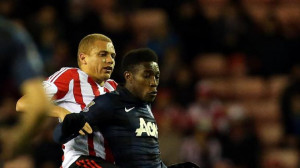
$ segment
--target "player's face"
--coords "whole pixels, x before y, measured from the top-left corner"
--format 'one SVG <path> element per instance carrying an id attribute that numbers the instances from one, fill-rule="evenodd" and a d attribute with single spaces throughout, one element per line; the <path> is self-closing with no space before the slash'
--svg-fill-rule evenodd
<path id="1" fill-rule="evenodd" d="M 113 44 L 110 42 L 101 41 L 99 40 L 100 41 L 95 41 L 95 42 L 91 49 L 89 54 L 87 54 L 86 61 L 86 73 L 90 76 L 97 82 L 100 84 L 110 78 L 111 75 L 113 71 L 115 64 L 115 57 L 116 55 Z"/>
<path id="2" fill-rule="evenodd" d="M 146 62 L 139 65 L 137 65 L 135 70 L 133 73 L 133 77 L 131 83 L 131 84 L 133 88 L 133 94 L 142 100 L 146 102 L 152 102 L 154 101 L 157 94 L 157 89 L 159 82 L 160 73 L 158 64 L 155 62 Z"/>

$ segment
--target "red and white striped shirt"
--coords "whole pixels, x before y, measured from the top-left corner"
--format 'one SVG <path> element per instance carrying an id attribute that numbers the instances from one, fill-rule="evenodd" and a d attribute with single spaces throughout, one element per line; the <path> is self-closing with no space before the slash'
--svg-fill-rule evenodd
<path id="1" fill-rule="evenodd" d="M 113 80 L 110 79 L 106 81 L 103 87 L 97 83 L 84 72 L 77 68 L 64 67 L 49 77 L 43 84 L 49 99 L 53 99 L 54 103 L 59 106 L 64 108 L 71 112 L 75 113 L 79 113 L 81 111 L 96 97 L 115 90 L 118 84 Z M 63 145 L 64 156 L 62 166 L 63 168 L 67 168 L 76 160 L 82 155 L 98 156 L 104 159 L 106 158 L 106 151 L 104 143 L 104 138 L 100 132 L 93 132 L 95 133 L 85 136 L 78 136 L 70 141 Z"/>

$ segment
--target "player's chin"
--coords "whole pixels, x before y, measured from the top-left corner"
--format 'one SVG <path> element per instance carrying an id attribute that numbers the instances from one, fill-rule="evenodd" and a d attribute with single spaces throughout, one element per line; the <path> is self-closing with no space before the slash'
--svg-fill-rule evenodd
<path id="1" fill-rule="evenodd" d="M 111 73 L 104 73 L 102 76 L 104 80 L 107 80 L 111 78 Z"/>
<path id="2" fill-rule="evenodd" d="M 146 96 L 145 101 L 150 103 L 154 102 L 154 101 L 156 97 L 156 95 L 147 95 L 147 98 Z"/>

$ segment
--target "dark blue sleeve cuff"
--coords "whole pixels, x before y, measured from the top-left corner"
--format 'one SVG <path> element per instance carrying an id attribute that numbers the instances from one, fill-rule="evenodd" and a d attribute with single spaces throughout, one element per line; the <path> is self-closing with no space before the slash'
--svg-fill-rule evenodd
<path id="1" fill-rule="evenodd" d="M 58 124 L 54 130 L 53 134 L 53 138 L 54 142 L 58 143 L 59 144 L 64 144 L 71 140 L 72 139 L 78 136 L 79 134 L 80 133 L 74 134 L 69 134 L 71 135 L 63 134 L 62 127 L 62 123 L 61 123 L 59 124 Z"/>
<path id="2" fill-rule="evenodd" d="M 64 120 L 63 123 L 58 124 L 55 129 L 53 133 L 53 138 L 56 143 L 63 144 L 74 138 L 79 135 L 79 132 L 84 125 L 86 121 L 84 116 L 81 114 L 76 113 L 67 114 Z"/>

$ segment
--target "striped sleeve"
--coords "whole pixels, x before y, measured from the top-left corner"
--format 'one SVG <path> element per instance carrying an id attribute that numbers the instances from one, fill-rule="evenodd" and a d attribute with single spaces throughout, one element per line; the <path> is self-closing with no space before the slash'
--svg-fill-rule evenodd
<path id="1" fill-rule="evenodd" d="M 77 73 L 77 69 L 71 68 L 61 68 L 61 69 L 52 75 L 45 81 L 43 82 L 45 90 L 49 98 L 51 98 L 57 100 L 61 99 L 68 93 L 69 89 L 69 84 L 73 77 L 73 73 Z"/>

